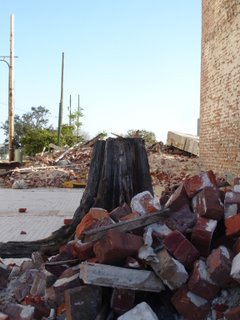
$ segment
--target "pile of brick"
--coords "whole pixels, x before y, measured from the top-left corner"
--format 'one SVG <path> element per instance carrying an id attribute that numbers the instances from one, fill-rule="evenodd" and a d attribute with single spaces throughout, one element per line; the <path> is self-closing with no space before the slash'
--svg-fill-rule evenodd
<path id="1" fill-rule="evenodd" d="M 46 260 L 37 252 L 33 253 L 32 259 L 25 261 L 19 266 L 2 262 L 0 266 L 0 319 L 26 320 L 39 319 L 79 319 L 83 320 L 100 319 L 116 319 L 123 320 L 142 319 L 197 320 L 224 319 L 231 320 L 240 319 L 240 179 L 235 179 L 233 188 L 223 189 L 218 187 L 214 173 L 210 171 L 186 178 L 171 195 L 164 194 L 159 200 L 146 191 L 134 196 L 129 206 L 125 204 L 109 213 L 103 208 L 91 208 L 76 228 L 75 238 L 60 249 L 58 254 Z"/>

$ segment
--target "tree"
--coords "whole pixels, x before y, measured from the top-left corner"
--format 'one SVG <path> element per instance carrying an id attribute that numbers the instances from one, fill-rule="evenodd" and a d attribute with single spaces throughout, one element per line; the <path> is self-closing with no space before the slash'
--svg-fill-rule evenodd
<path id="1" fill-rule="evenodd" d="M 126 137 L 134 138 L 132 137 L 138 138 L 136 137 L 144 139 L 146 146 L 149 146 L 157 142 L 156 138 L 155 133 L 154 133 L 150 131 L 145 130 L 141 130 L 131 129 L 132 130 L 128 130 L 127 133 Z"/>

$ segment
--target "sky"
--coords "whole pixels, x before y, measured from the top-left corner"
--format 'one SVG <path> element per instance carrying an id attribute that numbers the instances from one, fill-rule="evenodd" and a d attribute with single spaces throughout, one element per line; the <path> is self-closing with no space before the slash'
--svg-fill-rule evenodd
<path id="1" fill-rule="evenodd" d="M 44 106 L 51 112 L 49 122 L 57 128 L 61 87 L 61 66 L 62 52 L 64 52 L 64 84 L 63 123 L 68 123 L 68 110 L 70 94 L 72 98 L 72 111 L 77 110 L 78 104 L 78 95 L 80 95 L 80 105 L 83 110 L 82 129 L 91 138 L 103 131 L 123 135 L 129 130 L 136 129 L 154 132 L 158 141 L 166 142 L 168 131 L 176 131 L 197 135 L 197 120 L 199 116 L 200 100 L 201 22 L 201 0 L 38 0 L 2 0 L 0 14 L 0 56 L 9 56 L 10 14 L 14 14 L 14 54 L 19 57 L 15 59 L 14 102 L 15 106 L 14 113 L 20 115 L 30 111 L 31 107 Z M 0 61 L 0 124 L 6 121 L 8 114 L 8 65 Z M 0 130 L 0 143 L 4 140 L 3 130 Z"/>

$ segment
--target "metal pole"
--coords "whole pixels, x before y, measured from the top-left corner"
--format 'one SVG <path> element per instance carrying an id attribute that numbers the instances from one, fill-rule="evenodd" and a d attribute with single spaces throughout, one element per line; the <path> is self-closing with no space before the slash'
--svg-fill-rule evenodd
<path id="1" fill-rule="evenodd" d="M 9 97 L 8 101 L 9 107 L 9 161 L 14 161 L 14 15 L 10 15 L 10 50 L 9 71 Z"/>
<path id="2" fill-rule="evenodd" d="M 77 122 L 77 138 L 79 138 L 80 132 L 79 131 L 79 127 L 80 113 L 80 95 L 78 95 L 78 107 Z"/>
<path id="3" fill-rule="evenodd" d="M 58 133 L 58 146 L 60 146 L 60 142 L 61 128 L 62 124 L 63 108 L 63 90 L 64 74 L 64 51 L 62 54 L 62 63 L 61 80 L 61 94 L 59 106 L 59 110 Z"/>
<path id="4" fill-rule="evenodd" d="M 71 111 L 71 96 L 70 94 L 69 107 L 69 125 L 71 126 L 72 119 L 71 118 L 71 114 L 72 116 Z"/>

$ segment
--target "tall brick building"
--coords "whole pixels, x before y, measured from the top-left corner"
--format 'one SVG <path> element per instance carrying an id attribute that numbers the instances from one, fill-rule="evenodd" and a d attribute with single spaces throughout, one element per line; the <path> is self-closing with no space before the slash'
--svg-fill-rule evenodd
<path id="1" fill-rule="evenodd" d="M 240 0 L 202 0 L 202 55 L 201 78 L 201 97 L 200 120 L 200 158 L 206 167 L 220 173 L 240 175 L 240 70 Z"/>

